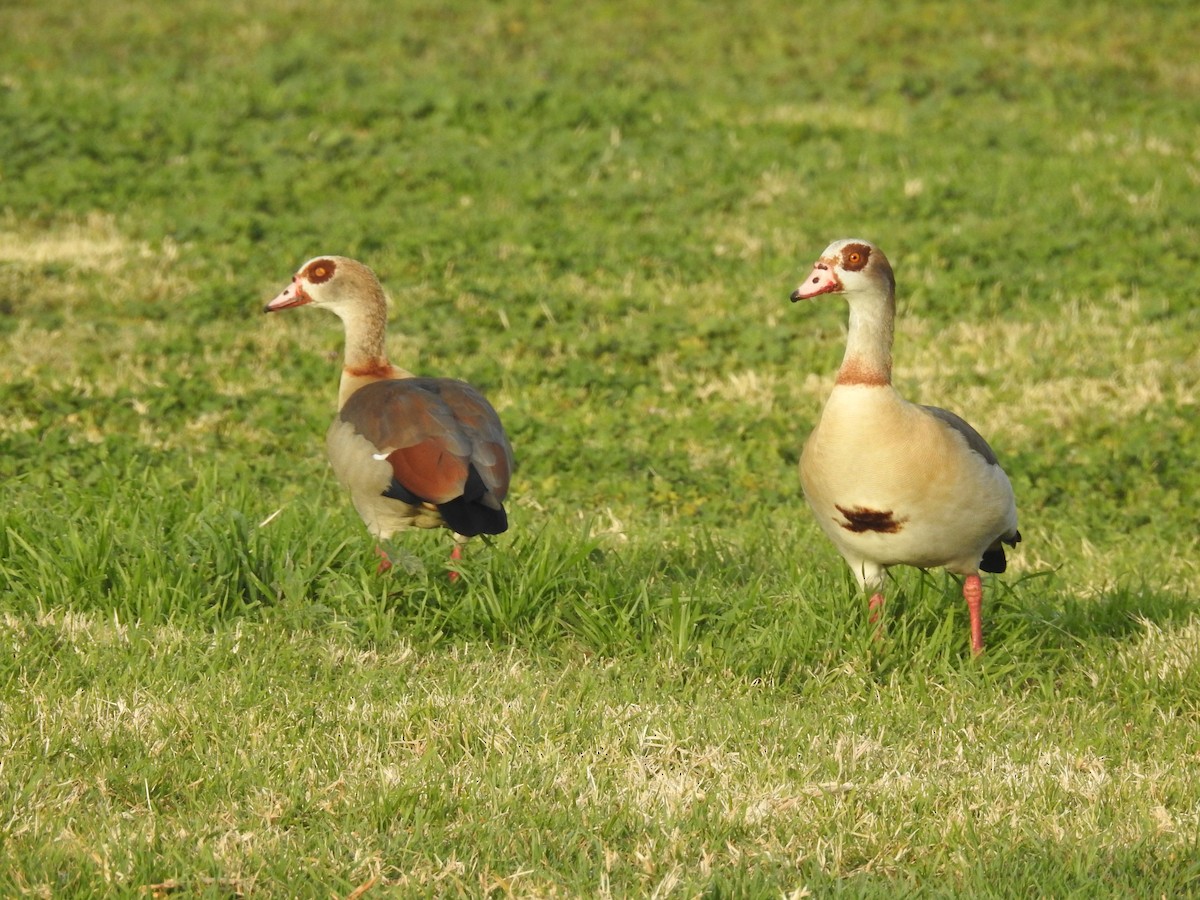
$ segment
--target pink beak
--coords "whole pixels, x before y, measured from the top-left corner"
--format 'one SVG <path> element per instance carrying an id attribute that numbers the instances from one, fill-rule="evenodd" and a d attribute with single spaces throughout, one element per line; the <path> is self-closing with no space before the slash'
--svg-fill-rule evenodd
<path id="1" fill-rule="evenodd" d="M 294 276 L 291 284 L 265 306 L 264 312 L 270 312 L 306 304 L 311 303 L 312 299 L 303 289 L 298 277 Z"/>
<path id="2" fill-rule="evenodd" d="M 803 299 L 808 299 L 823 294 L 841 290 L 842 285 L 832 267 L 823 261 L 817 261 L 808 277 L 792 294 L 790 299 L 794 302 Z"/>

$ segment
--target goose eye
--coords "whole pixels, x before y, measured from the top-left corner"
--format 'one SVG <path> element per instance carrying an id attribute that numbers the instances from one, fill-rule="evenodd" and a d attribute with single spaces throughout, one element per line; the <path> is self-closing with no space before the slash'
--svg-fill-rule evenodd
<path id="1" fill-rule="evenodd" d="M 329 259 L 318 259 L 310 264 L 306 269 L 304 273 L 305 277 L 312 283 L 319 284 L 329 280 L 333 276 L 336 267 L 334 261 Z"/>
<path id="2" fill-rule="evenodd" d="M 843 251 L 842 256 L 842 267 L 848 271 L 859 271 L 863 269 L 868 262 L 870 257 L 870 248 L 862 244 L 857 243 L 846 247 Z"/>

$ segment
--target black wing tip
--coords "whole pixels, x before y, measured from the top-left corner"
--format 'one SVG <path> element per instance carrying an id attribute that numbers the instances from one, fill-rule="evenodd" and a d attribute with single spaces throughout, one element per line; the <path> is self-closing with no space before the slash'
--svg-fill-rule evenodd
<path id="1" fill-rule="evenodd" d="M 415 506 L 427 502 L 422 498 L 408 489 L 393 476 L 387 489 L 382 492 L 382 496 Z"/>

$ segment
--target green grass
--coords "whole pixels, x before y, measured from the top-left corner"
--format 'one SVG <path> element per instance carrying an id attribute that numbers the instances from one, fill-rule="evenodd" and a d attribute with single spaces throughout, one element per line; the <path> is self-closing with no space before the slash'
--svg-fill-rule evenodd
<path id="1" fill-rule="evenodd" d="M 1197 539 L 1200 225 L 1195 4 L 917 4 L 744 2 L 731 13 L 706 4 L 264 3 L 83 3 L 0 7 L 0 343 L 0 895 L 403 896 L 1181 896 L 1200 893 L 1200 543 Z M 945 574 L 895 570 L 881 641 L 844 566 L 804 508 L 794 464 L 842 354 L 845 308 L 786 299 L 821 248 L 844 235 L 878 241 L 898 273 L 897 384 L 908 397 L 963 413 L 995 446 L 1016 488 L 1024 542 L 985 587 L 986 656 L 971 659 L 959 586 Z M 448 537 L 421 533 L 403 541 L 411 571 L 377 577 L 369 538 L 326 468 L 321 439 L 333 407 L 342 331 L 330 315 L 259 313 L 300 262 L 321 252 L 357 255 L 378 271 L 393 300 L 391 354 L 408 369 L 467 378 L 489 394 L 510 430 L 518 460 L 508 534 L 468 546 L 457 584 L 445 578 Z"/>

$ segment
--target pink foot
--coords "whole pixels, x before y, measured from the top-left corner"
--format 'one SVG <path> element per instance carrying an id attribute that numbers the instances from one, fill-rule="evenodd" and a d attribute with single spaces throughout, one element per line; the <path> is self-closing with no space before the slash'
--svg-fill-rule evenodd
<path id="1" fill-rule="evenodd" d="M 450 557 L 452 561 L 456 561 L 461 560 L 462 556 L 461 549 L 461 545 L 456 543 L 453 548 Z M 449 579 L 452 583 L 457 581 L 460 576 L 459 572 L 452 570 L 448 572 Z"/>
<path id="2" fill-rule="evenodd" d="M 978 656 L 983 652 L 982 624 L 981 617 L 982 585 L 979 574 L 973 574 L 966 577 L 963 584 L 963 596 L 967 603 L 970 617 L 971 639 L 972 654 Z"/>
<path id="3" fill-rule="evenodd" d="M 389 571 L 393 565 L 385 550 L 379 546 L 375 546 L 375 553 L 380 557 L 380 561 L 378 565 L 376 574 L 379 575 Z"/>

